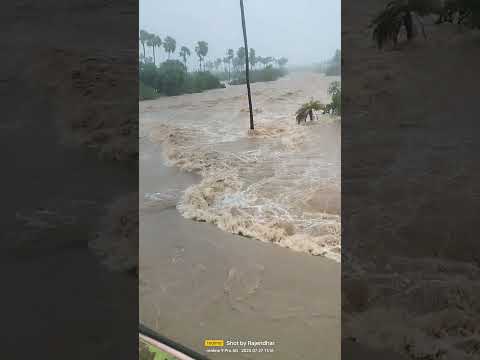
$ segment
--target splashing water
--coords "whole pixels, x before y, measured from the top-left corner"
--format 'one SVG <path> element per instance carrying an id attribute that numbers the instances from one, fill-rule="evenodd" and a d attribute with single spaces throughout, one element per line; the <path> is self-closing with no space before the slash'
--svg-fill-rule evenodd
<path id="1" fill-rule="evenodd" d="M 200 94 L 166 98 L 140 104 L 142 131 L 148 135 L 151 141 L 163 144 L 163 154 L 167 164 L 201 174 L 201 182 L 188 188 L 180 198 L 177 207 L 184 217 L 214 224 L 225 231 L 246 236 L 315 255 L 322 255 L 340 261 L 340 125 L 338 120 L 327 115 L 320 115 L 318 120 L 303 126 L 296 125 L 294 113 L 301 104 L 313 98 L 324 102 L 328 101 L 327 89 L 330 82 L 336 80 L 316 74 L 295 74 L 274 82 L 253 84 L 256 130 L 248 131 L 248 111 L 244 86 L 233 86 Z"/>

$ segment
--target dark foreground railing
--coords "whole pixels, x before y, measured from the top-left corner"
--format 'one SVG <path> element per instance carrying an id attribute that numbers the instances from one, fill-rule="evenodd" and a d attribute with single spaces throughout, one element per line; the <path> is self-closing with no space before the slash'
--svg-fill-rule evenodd
<path id="1" fill-rule="evenodd" d="M 143 324 L 139 324 L 139 332 L 140 338 L 163 351 L 171 355 L 176 357 L 180 360 L 210 360 L 205 356 L 198 353 L 161 335 L 157 333 Z"/>

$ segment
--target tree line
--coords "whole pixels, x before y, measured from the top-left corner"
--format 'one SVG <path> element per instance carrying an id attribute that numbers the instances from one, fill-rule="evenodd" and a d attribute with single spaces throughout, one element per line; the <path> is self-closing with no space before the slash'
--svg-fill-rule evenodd
<path id="1" fill-rule="evenodd" d="M 198 58 L 199 64 L 199 71 L 220 71 L 222 66 L 224 71 L 230 74 L 232 71 L 236 73 L 241 72 L 245 66 L 245 47 L 240 47 L 236 52 L 232 49 L 228 49 L 224 57 L 209 61 L 205 61 L 209 49 L 207 41 L 198 41 L 195 46 L 194 50 Z M 174 54 L 177 48 L 177 41 L 169 35 L 162 40 L 158 35 L 149 32 L 145 30 L 140 31 L 139 39 L 142 49 L 140 56 L 140 61 L 145 64 L 152 62 L 157 66 L 156 56 L 163 47 L 168 59 Z M 263 57 L 256 55 L 255 49 L 249 48 L 249 63 L 253 70 L 258 64 L 262 64 L 264 68 L 276 65 L 283 67 L 288 63 L 288 59 L 284 57 L 277 58 L 270 56 Z M 187 62 L 193 52 L 186 46 L 181 46 L 177 56 L 181 59 L 188 70 Z M 146 52 L 146 48 L 150 48 L 153 58 L 149 58 Z"/>
<path id="2" fill-rule="evenodd" d="M 327 76 L 340 76 L 341 74 L 341 50 L 337 49 L 334 54 L 330 59 L 319 64 L 314 67 L 315 71 L 325 74 Z"/>
<path id="3" fill-rule="evenodd" d="M 210 61 L 206 60 L 210 47 L 206 41 L 198 41 L 195 45 L 194 52 L 184 45 L 177 49 L 177 42 L 172 36 L 167 36 L 163 39 L 157 35 L 142 29 L 139 33 L 140 57 L 140 98 L 144 99 L 151 98 L 161 95 L 178 95 L 184 93 L 198 92 L 210 89 L 222 87 L 220 80 L 227 80 L 233 85 L 245 83 L 246 56 L 244 47 L 240 47 L 237 51 L 230 49 L 226 50 L 224 57 Z M 248 53 L 252 82 L 265 81 L 273 81 L 286 74 L 285 68 L 288 59 L 284 57 L 277 58 L 270 56 L 265 57 L 257 56 L 254 49 L 250 48 Z M 199 66 L 198 71 L 188 68 L 188 59 L 195 53 L 198 58 Z M 159 61 L 161 50 L 167 54 L 167 60 L 163 62 Z"/>
<path id="4" fill-rule="evenodd" d="M 228 49 L 226 52 L 226 56 L 221 59 L 217 58 L 214 62 L 207 63 L 207 65 L 212 71 L 214 68 L 218 71 L 222 64 L 224 65 L 224 72 L 228 74 L 228 79 L 230 82 L 232 70 L 236 74 L 241 73 L 245 67 L 245 47 L 240 47 L 236 52 L 232 49 Z M 269 66 L 277 65 L 282 68 L 288 63 L 288 59 L 284 57 L 279 58 L 275 58 L 271 56 L 266 57 L 258 56 L 257 57 L 255 49 L 250 48 L 248 53 L 249 57 L 249 64 L 254 71 L 256 68 L 257 64 L 262 64 L 265 70 Z"/>
<path id="5" fill-rule="evenodd" d="M 169 61 L 171 56 L 173 53 L 174 55 L 177 48 L 177 42 L 173 37 L 169 36 L 165 37 L 163 40 L 157 35 L 144 30 L 140 30 L 139 39 L 143 51 L 140 55 L 140 62 L 144 64 L 151 63 L 157 66 L 156 55 L 156 48 L 159 52 L 162 47 L 167 55 Z M 200 67 L 200 71 L 202 71 L 202 64 L 208 52 L 208 43 L 204 41 L 198 41 L 195 47 L 195 52 L 198 56 Z M 187 67 L 187 58 L 191 56 L 191 50 L 186 46 L 181 46 L 178 55 L 183 61 L 186 69 Z M 153 59 L 147 57 L 146 51 L 146 47 L 152 48 Z"/>
<path id="6" fill-rule="evenodd" d="M 224 87 L 219 80 L 209 73 L 202 70 L 202 64 L 204 69 L 204 59 L 208 52 L 208 43 L 204 41 L 199 41 L 195 47 L 195 51 L 199 59 L 200 67 L 200 72 L 188 73 L 187 66 L 187 59 L 191 56 L 191 52 L 189 48 L 181 45 L 178 55 L 184 62 L 170 58 L 176 54 L 177 46 L 176 40 L 169 35 L 162 40 L 158 35 L 141 30 L 139 34 L 139 42 L 141 46 L 139 74 L 139 93 L 140 99 L 152 99 L 161 95 L 171 96 L 186 93 L 200 92 L 205 90 Z M 167 60 L 163 62 L 157 61 L 159 52 L 163 49 L 167 55 Z M 153 58 L 147 56 L 146 48 L 151 48 L 151 53 Z"/>

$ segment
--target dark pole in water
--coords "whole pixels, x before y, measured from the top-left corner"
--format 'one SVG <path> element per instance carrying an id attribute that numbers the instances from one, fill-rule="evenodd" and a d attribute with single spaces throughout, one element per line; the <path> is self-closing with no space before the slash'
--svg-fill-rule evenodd
<path id="1" fill-rule="evenodd" d="M 243 0 L 240 0 L 241 13 L 242 23 L 244 42 L 245 51 L 246 67 L 246 80 L 248 96 L 250 115 L 250 129 L 253 130 L 254 128 L 253 116 L 252 105 L 249 74 L 249 59 L 248 54 L 249 50 L 247 42 L 247 37 L 245 21 L 244 10 Z"/>

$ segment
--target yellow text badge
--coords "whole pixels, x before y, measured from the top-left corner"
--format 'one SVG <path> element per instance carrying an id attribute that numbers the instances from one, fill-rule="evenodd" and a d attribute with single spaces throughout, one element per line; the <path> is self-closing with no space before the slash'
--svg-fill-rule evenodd
<path id="1" fill-rule="evenodd" d="M 210 340 L 205 340 L 204 345 L 206 347 L 223 347 L 224 345 L 224 340 L 212 340 L 208 339 Z"/>

